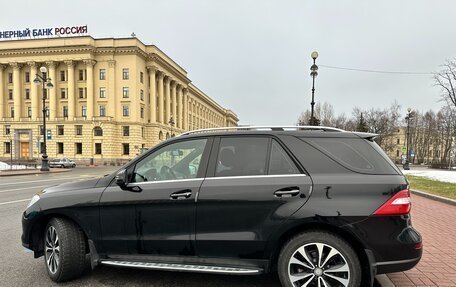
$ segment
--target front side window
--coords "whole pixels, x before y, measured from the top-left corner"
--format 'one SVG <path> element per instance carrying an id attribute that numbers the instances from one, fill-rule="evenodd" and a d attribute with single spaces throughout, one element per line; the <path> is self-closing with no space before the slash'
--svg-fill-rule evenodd
<path id="1" fill-rule="evenodd" d="M 265 137 L 245 137 L 241 138 L 233 137 L 221 138 L 217 162 L 215 177 L 234 176 L 241 176 L 262 175 L 266 175 L 266 165 L 268 154 L 268 145 L 269 139 Z"/>
<path id="2" fill-rule="evenodd" d="M 161 148 L 140 161 L 135 167 L 132 177 L 133 182 L 157 181 L 168 180 L 174 180 L 196 178 L 197 176 L 201 161 L 202 156 L 206 145 L 207 139 L 197 139 L 173 143 Z"/>

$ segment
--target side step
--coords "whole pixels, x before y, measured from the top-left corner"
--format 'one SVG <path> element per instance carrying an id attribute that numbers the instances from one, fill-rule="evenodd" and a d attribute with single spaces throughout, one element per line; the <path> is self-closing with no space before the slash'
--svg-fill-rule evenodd
<path id="1" fill-rule="evenodd" d="M 195 265 L 183 264 L 161 263 L 145 262 L 129 261 L 107 260 L 101 260 L 100 264 L 107 265 L 123 267 L 129 267 L 147 269 L 157 270 L 178 271 L 193 272 L 212 273 L 227 274 L 250 275 L 259 274 L 263 273 L 263 269 L 245 268 L 225 267 L 217 266 Z"/>

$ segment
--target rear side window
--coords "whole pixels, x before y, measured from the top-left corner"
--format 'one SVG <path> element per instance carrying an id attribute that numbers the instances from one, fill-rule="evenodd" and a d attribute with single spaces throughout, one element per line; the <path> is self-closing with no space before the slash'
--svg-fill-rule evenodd
<path id="1" fill-rule="evenodd" d="M 296 174 L 300 173 L 296 166 L 290 157 L 280 145 L 274 140 L 272 141 L 270 161 L 269 166 L 269 170 L 268 174 L 271 175 Z"/>
<path id="2" fill-rule="evenodd" d="M 306 141 L 332 158 L 347 168 L 357 172 L 371 174 L 397 174 L 397 171 L 393 167 L 388 160 L 383 157 L 372 145 L 377 145 L 360 138 L 316 138 L 314 139 L 306 139 Z"/>
<path id="3" fill-rule="evenodd" d="M 269 140 L 268 138 L 254 137 L 244 137 L 240 138 L 232 137 L 227 138 L 221 138 L 215 176 L 217 177 L 232 176 L 266 175 L 266 165 L 268 154 L 268 146 Z"/>

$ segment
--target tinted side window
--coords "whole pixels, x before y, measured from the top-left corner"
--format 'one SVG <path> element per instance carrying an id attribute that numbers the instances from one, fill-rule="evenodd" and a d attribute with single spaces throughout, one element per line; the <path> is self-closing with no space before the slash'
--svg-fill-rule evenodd
<path id="1" fill-rule="evenodd" d="M 269 166 L 269 170 L 268 174 L 271 175 L 294 174 L 298 174 L 300 173 L 296 166 L 292 160 L 282 147 L 273 139 L 271 150 L 270 161 Z"/>
<path id="2" fill-rule="evenodd" d="M 168 145 L 159 149 L 146 157 L 136 164 L 131 182 L 157 181 L 196 178 L 200 166 L 200 162 L 207 140 L 205 139 L 198 139 L 174 143 Z"/>
<path id="3" fill-rule="evenodd" d="M 269 139 L 267 138 L 244 137 L 240 138 L 232 137 L 227 138 L 221 138 L 219 151 L 217 161 L 215 176 L 219 177 L 226 176 L 237 176 L 260 175 L 266 174 L 266 165 L 268 154 L 268 145 Z"/>
<path id="4" fill-rule="evenodd" d="M 315 139 L 307 139 L 308 142 L 344 166 L 354 171 L 371 174 L 397 174 L 396 170 L 391 166 L 389 162 L 370 145 L 366 140 L 359 138 L 317 138 Z"/>

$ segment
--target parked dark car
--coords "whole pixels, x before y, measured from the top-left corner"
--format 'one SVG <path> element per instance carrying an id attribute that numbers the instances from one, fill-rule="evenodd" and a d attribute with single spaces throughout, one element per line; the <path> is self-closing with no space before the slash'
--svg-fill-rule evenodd
<path id="1" fill-rule="evenodd" d="M 283 286 L 372 286 L 375 274 L 408 270 L 418 263 L 422 254 L 422 242 L 420 234 L 412 227 L 410 214 L 411 202 L 407 180 L 376 143 L 374 134 L 350 132 L 324 127 L 239 127 L 205 131 L 194 131 L 165 141 L 110 175 L 98 179 L 47 188 L 33 198 L 23 215 L 22 245 L 34 251 L 35 258 L 44 256 L 49 277 L 56 282 L 70 280 L 79 276 L 83 270 L 86 256 L 90 255 L 92 268 L 99 264 L 126 267 L 231 274 L 257 274 L 277 272 Z"/>

